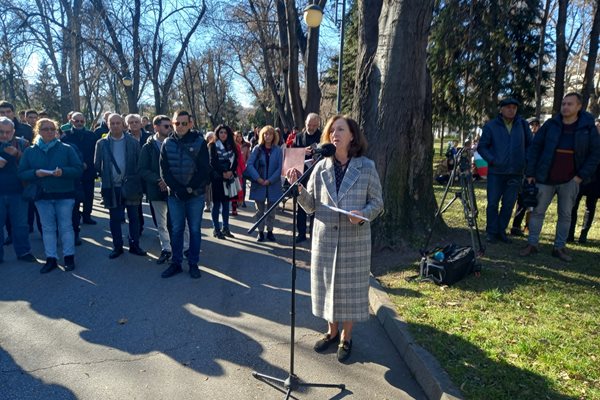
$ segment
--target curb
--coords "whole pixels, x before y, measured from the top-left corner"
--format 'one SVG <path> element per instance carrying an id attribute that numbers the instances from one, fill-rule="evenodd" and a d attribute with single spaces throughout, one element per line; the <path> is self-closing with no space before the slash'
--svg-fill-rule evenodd
<path id="1" fill-rule="evenodd" d="M 370 279 L 369 302 L 371 307 L 388 336 L 420 386 L 429 400 L 464 400 L 463 395 L 452 382 L 447 372 L 443 370 L 438 361 L 428 352 L 416 343 L 408 330 L 407 324 L 399 318 L 389 297 L 379 282 L 372 275 Z"/>

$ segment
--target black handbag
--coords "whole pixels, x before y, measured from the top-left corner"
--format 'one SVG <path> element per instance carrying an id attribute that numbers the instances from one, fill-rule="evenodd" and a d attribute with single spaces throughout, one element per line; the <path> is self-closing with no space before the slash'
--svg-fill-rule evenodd
<path id="1" fill-rule="evenodd" d="M 25 186 L 23 190 L 22 195 L 23 200 L 30 202 L 39 200 L 43 192 L 42 186 L 35 182 L 32 182 Z"/>
<path id="2" fill-rule="evenodd" d="M 124 200 L 134 202 L 141 202 L 143 195 L 143 189 L 142 180 L 139 175 L 126 175 L 123 180 L 121 188 L 121 195 Z M 117 164 L 113 154 L 109 149 L 107 149 L 112 163 L 117 173 L 120 175 L 121 171 Z"/>

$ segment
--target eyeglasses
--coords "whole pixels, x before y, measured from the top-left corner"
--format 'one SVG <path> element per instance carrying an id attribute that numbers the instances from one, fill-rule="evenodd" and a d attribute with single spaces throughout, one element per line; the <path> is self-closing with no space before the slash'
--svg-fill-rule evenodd
<path id="1" fill-rule="evenodd" d="M 44 128 L 40 128 L 39 131 L 42 132 L 54 132 L 57 130 L 54 128 L 46 127 Z"/>
<path id="2" fill-rule="evenodd" d="M 174 120 L 173 125 L 177 126 L 181 126 L 180 125 L 184 127 L 188 126 L 189 122 L 184 121 L 182 122 L 175 121 Z"/>

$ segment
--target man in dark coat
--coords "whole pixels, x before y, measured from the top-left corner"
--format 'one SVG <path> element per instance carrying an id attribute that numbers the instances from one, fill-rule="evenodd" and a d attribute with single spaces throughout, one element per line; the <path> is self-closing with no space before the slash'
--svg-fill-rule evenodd
<path id="1" fill-rule="evenodd" d="M 519 103 L 515 98 L 506 98 L 499 103 L 500 111 L 497 117 L 485 124 L 477 149 L 482 158 L 488 162 L 487 193 L 486 225 L 487 241 L 493 243 L 499 240 L 506 243 L 510 242 L 506 234 L 506 229 L 509 223 L 514 206 L 516 202 L 525 167 L 526 151 L 532 140 L 532 135 L 528 123 L 517 114 Z M 500 201 L 502 205 L 499 212 Z"/>
<path id="2" fill-rule="evenodd" d="M 167 185 L 169 195 L 167 200 L 169 213 L 172 224 L 171 244 L 172 248 L 172 260 L 170 265 L 162 274 L 163 279 L 182 272 L 184 230 L 187 220 L 190 236 L 188 258 L 189 272 L 190 276 L 195 279 L 200 278 L 201 274 L 198 266 L 201 241 L 201 234 L 200 230 L 204 205 L 204 194 L 206 186 L 210 179 L 210 169 L 207 145 L 202 135 L 192 129 L 192 122 L 190 114 L 186 111 L 179 111 L 174 114 L 172 122 L 175 126 L 175 133 L 169 136 L 164 142 L 161 148 L 160 163 L 160 175 Z"/>
<path id="3" fill-rule="evenodd" d="M 96 225 L 96 221 L 91 218 L 93 204 L 95 180 L 97 173 L 94 166 L 94 156 L 96 143 L 99 138 L 92 132 L 85 128 L 85 116 L 80 112 L 74 112 L 71 117 L 71 121 L 72 129 L 65 132 L 60 141 L 75 146 L 80 152 L 83 158 L 84 170 L 81 180 L 81 185 L 83 192 L 83 211 L 81 215 L 82 224 Z M 74 211 L 79 215 L 80 206 L 81 202 L 76 201 Z"/>
<path id="4" fill-rule="evenodd" d="M 582 101 L 580 93 L 568 93 L 562 101 L 560 114 L 546 121 L 536 134 L 527 155 L 526 178 L 531 184 L 535 182 L 539 192 L 537 197 L 538 203 L 530 216 L 528 244 L 520 253 L 521 256 L 528 256 L 538 252 L 539 237 L 543 224 L 546 211 L 556 193 L 558 200 L 558 218 L 552 255 L 566 262 L 572 261 L 572 257 L 566 252 L 565 247 L 571 221 L 571 212 L 579 191 L 580 184 L 590 181 L 600 161 L 600 138 L 592 115 L 582 110 Z"/>
<path id="5" fill-rule="evenodd" d="M 314 152 L 321 139 L 321 132 L 319 128 L 320 124 L 320 118 L 318 114 L 314 113 L 309 113 L 305 122 L 305 129 L 300 133 L 296 135 L 293 147 L 305 149 L 305 159 L 309 160 L 313 158 Z M 300 243 L 306 241 L 307 223 L 307 215 L 302 207 L 298 207 L 297 214 L 297 225 L 298 235 L 295 242 Z M 314 215 L 311 215 L 310 220 L 310 226 L 312 230 Z M 307 185 L 308 176 L 302 184 Z"/>
<path id="6" fill-rule="evenodd" d="M 160 177 L 160 151 L 163 143 L 172 131 L 172 124 L 170 118 L 164 115 L 159 115 L 154 118 L 155 134 L 149 138 L 146 143 L 142 146 L 139 163 L 139 172 L 146 185 L 146 189 L 147 199 L 154 210 L 155 220 L 161 247 L 161 253 L 156 264 L 163 264 L 171 258 L 172 252 L 171 243 L 167 223 L 167 198 L 168 190 L 166 182 Z"/>
<path id="7" fill-rule="evenodd" d="M 33 132 L 32 127 L 26 124 L 19 121 L 15 116 L 15 108 L 13 104 L 4 100 L 0 102 L 0 116 L 4 116 L 12 120 L 14 124 L 14 131 L 15 129 L 14 137 L 21 137 L 25 139 L 30 143 L 32 143 L 33 137 Z"/>
<path id="8" fill-rule="evenodd" d="M 96 141 L 94 164 L 102 179 L 101 191 L 105 207 L 109 209 L 110 227 L 114 248 L 108 257 L 113 259 L 123 254 L 123 242 L 121 226 L 122 208 L 126 208 L 129 221 L 129 252 L 136 255 L 145 256 L 146 252 L 139 247 L 139 219 L 137 207 L 141 204 L 141 192 L 139 197 L 124 198 L 122 187 L 129 182 L 133 183 L 137 180 L 141 181 L 138 170 L 138 164 L 140 149 L 139 143 L 129 135 L 125 134 L 124 119 L 118 114 L 112 114 L 108 119 L 110 131 L 107 137 Z"/>

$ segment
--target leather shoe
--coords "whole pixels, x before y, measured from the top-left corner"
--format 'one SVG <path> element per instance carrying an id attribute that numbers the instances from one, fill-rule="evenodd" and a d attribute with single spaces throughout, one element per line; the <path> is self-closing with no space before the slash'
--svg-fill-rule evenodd
<path id="1" fill-rule="evenodd" d="M 117 249 L 113 249 L 109 255 L 109 259 L 114 259 L 122 255 L 124 252 L 123 248 L 115 248 Z"/>
<path id="2" fill-rule="evenodd" d="M 162 278 L 168 278 L 182 272 L 182 268 L 181 265 L 176 263 L 172 262 L 169 266 L 161 275 Z"/>
<path id="3" fill-rule="evenodd" d="M 49 272 L 58 267 L 57 259 L 52 257 L 48 257 L 46 261 L 46 264 L 41 268 L 40 273 L 44 274 Z"/>
<path id="4" fill-rule="evenodd" d="M 129 248 L 129 252 L 132 254 L 140 256 L 146 256 L 147 254 L 147 252 L 140 248 L 139 245 L 137 245 L 131 244 Z"/>
<path id="5" fill-rule="evenodd" d="M 171 258 L 171 252 L 164 250 L 162 251 L 161 251 L 160 255 L 156 263 L 160 265 L 161 264 L 163 264 Z"/>
<path id="6" fill-rule="evenodd" d="M 64 267 L 65 271 L 71 271 L 75 269 L 75 266 L 74 255 L 67 255 L 69 256 L 64 256 L 64 261 L 65 265 Z"/>
<path id="7" fill-rule="evenodd" d="M 198 266 L 199 265 L 189 265 L 189 274 L 192 279 L 197 279 L 201 277 L 201 272 Z"/>
<path id="8" fill-rule="evenodd" d="M 339 362 L 343 362 L 347 360 L 350 356 L 352 347 L 352 340 L 348 341 L 343 341 L 339 344 L 337 352 L 337 358 Z"/>
<path id="9" fill-rule="evenodd" d="M 330 334 L 325 334 L 322 338 L 317 341 L 313 347 L 315 351 L 320 353 L 325 351 L 326 350 L 333 344 L 339 341 L 339 330 L 338 333 L 333 337 L 332 338 Z"/>
<path id="10" fill-rule="evenodd" d="M 519 254 L 520 256 L 525 257 L 538 253 L 538 251 L 537 247 L 529 244 L 519 252 Z"/>
<path id="11" fill-rule="evenodd" d="M 497 235 L 489 233 L 486 236 L 486 241 L 491 244 L 492 244 L 496 243 L 498 239 Z"/>
<path id="12" fill-rule="evenodd" d="M 31 253 L 27 253 L 23 255 L 17 257 L 18 259 L 18 260 L 26 262 L 37 262 L 37 260 Z"/>
<path id="13" fill-rule="evenodd" d="M 567 254 L 565 248 L 553 248 L 552 252 L 552 256 L 558 258 L 563 261 L 566 262 L 570 262 L 574 259 L 569 255 Z"/>
<path id="14" fill-rule="evenodd" d="M 508 238 L 505 232 L 502 232 L 497 235 L 499 241 L 500 241 L 507 244 L 512 243 L 512 240 Z"/>
<path id="15" fill-rule="evenodd" d="M 276 240 L 272 231 L 268 231 L 266 236 L 267 240 L 272 241 L 270 242 L 275 242 Z"/>
<path id="16" fill-rule="evenodd" d="M 301 234 L 297 235 L 296 239 L 296 243 L 301 243 L 306 241 L 307 239 L 306 235 L 299 235 Z"/>
<path id="17" fill-rule="evenodd" d="M 523 231 L 519 228 L 515 227 L 512 227 L 510 233 L 512 236 L 523 237 L 524 235 Z"/>
<path id="18" fill-rule="evenodd" d="M 259 242 L 263 242 L 265 241 L 264 232 L 260 231 L 259 230 L 256 241 Z"/>

